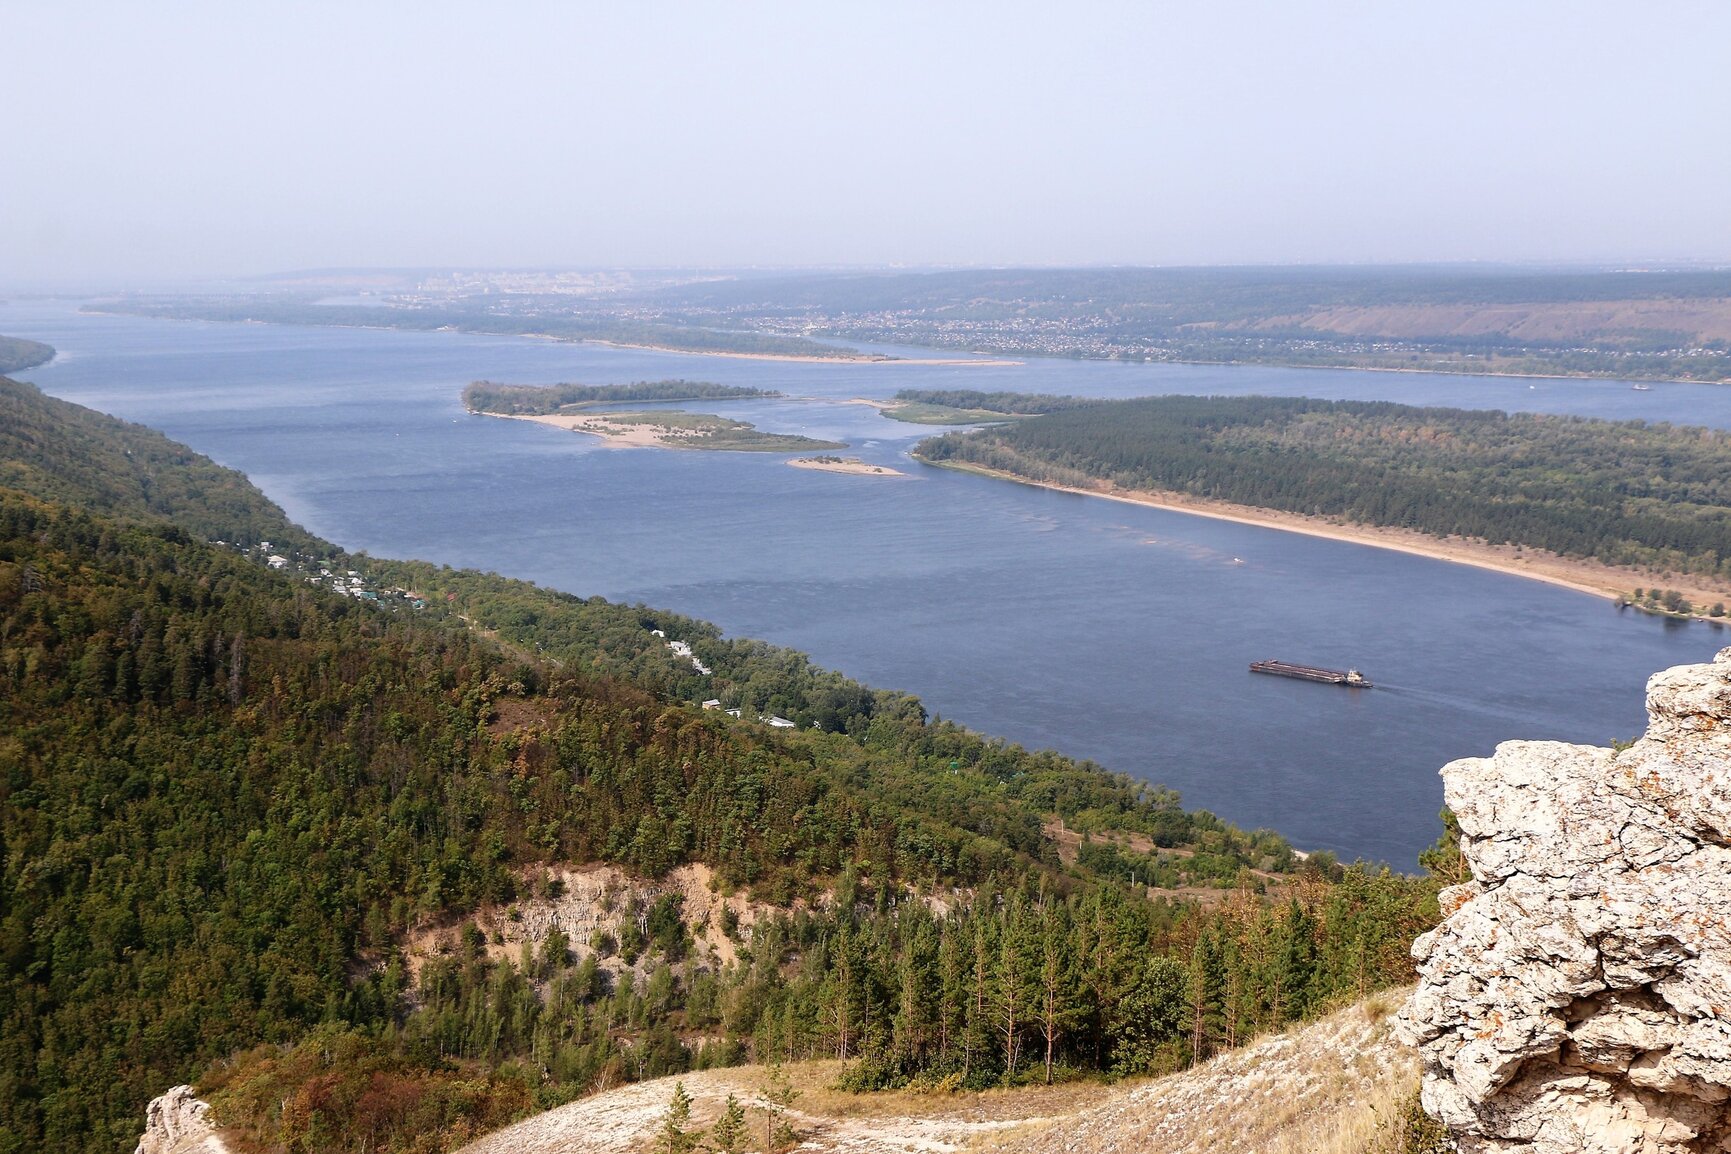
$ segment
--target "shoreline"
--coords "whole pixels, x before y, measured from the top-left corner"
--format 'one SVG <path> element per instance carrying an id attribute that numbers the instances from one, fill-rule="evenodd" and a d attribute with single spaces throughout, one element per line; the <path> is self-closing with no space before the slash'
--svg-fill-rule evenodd
<path id="1" fill-rule="evenodd" d="M 651 344 L 618 342 L 595 338 L 570 338 L 541 333 L 526 333 L 521 335 L 542 339 L 599 345 L 612 348 L 659 352 L 669 354 L 815 364 L 884 365 L 1008 367 L 1021 367 L 1025 362 L 1006 359 L 949 358 L 905 358 L 880 355 L 853 353 L 829 356 L 687 349 Z"/>
<path id="2" fill-rule="evenodd" d="M 526 421 L 594 437 L 604 446 L 611 448 L 645 448 L 690 451 L 784 453 L 818 453 L 847 448 L 839 442 L 823 442 L 801 437 L 804 445 L 754 444 L 712 444 L 693 437 L 694 428 L 655 423 L 651 420 L 621 420 L 627 417 L 642 417 L 662 410 L 598 412 L 574 414 L 507 414 L 467 409 L 471 415 Z M 706 414 L 694 415 L 724 422 L 724 426 L 739 434 L 753 434 L 768 439 L 798 435 L 764 434 L 753 426 Z"/>
<path id="3" fill-rule="evenodd" d="M 1021 352 L 989 354 L 996 356 L 1021 356 L 1042 361 L 1075 359 L 1095 363 L 1150 365 L 1177 365 L 1207 367 L 1266 368 L 1394 373 L 1511 379 L 1731 386 L 1731 378 L 1708 378 L 1612 375 L 1607 374 L 1492 371 L 1478 371 L 1468 367 L 1420 368 L 1387 365 L 1321 364 L 1276 360 L 1216 360 L 1185 358 L 1149 358 L 1139 361 L 1109 356 L 1072 356 L 1062 353 Z M 949 363 L 939 362 L 911 361 L 905 363 Z M 962 363 L 1000 363 L 967 361 Z M 1020 365 L 1021 361 L 1004 362 Z M 908 346 L 934 348 L 937 346 Z"/>
<path id="4" fill-rule="evenodd" d="M 1525 578 L 1622 603 L 1626 602 L 1632 590 L 1657 579 L 1642 573 L 1589 561 L 1577 561 L 1536 549 L 1494 545 L 1463 539 L 1440 539 L 1414 530 L 1334 522 L 1311 516 L 1166 493 L 1108 488 L 1085 488 L 1035 480 L 1020 475 L 963 462 L 921 463 L 1080 496 L 1092 497 L 1389 550 Z M 1731 618 L 1710 618 L 1704 609 L 1714 601 L 1731 601 L 1731 591 L 1709 588 L 1695 579 L 1671 578 L 1671 584 L 1684 579 L 1691 587 L 1678 590 L 1703 611 L 1688 616 L 1663 614 L 1674 618 L 1731 624 Z"/>

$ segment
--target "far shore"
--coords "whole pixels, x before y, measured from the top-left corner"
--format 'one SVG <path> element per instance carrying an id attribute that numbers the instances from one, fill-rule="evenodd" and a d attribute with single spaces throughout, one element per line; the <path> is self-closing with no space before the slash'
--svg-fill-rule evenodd
<path id="1" fill-rule="evenodd" d="M 1563 557 L 1550 552 L 1460 538 L 1439 538 L 1414 530 L 1333 522 L 1328 519 L 1163 492 L 1121 490 L 1102 483 L 1098 488 L 1085 488 L 1040 481 L 964 462 L 926 462 L 942 467 L 1077 495 L 1100 498 L 1402 552 L 1522 577 L 1621 602 L 1635 589 L 1655 586 L 1677 590 L 1697 608 L 1696 619 L 1731 622 L 1731 618 L 1712 619 L 1704 611 L 1717 601 L 1731 602 L 1731 589 L 1708 586 L 1698 578 L 1663 575 Z"/>
<path id="2" fill-rule="evenodd" d="M 539 333 L 529 333 L 523 335 L 553 340 L 568 340 L 617 348 L 696 356 L 818 364 L 942 366 L 1018 367 L 1026 362 L 1004 359 L 950 358 L 904 358 L 878 354 L 842 353 L 832 356 L 801 354 L 783 354 L 677 348 L 663 345 L 617 342 L 594 338 L 571 338 Z"/>

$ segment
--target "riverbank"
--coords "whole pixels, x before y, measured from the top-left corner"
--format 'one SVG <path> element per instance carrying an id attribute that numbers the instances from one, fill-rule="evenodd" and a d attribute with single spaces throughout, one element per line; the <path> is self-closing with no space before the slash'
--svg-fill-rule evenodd
<path id="1" fill-rule="evenodd" d="M 1693 577 L 1681 577 L 1563 557 L 1546 551 L 1461 538 L 1440 538 L 1412 530 L 1355 524 L 1166 492 L 1120 489 L 1103 482 L 1094 487 L 1067 486 L 963 462 L 922 462 L 932 465 L 1056 491 L 1100 498 L 1402 552 L 1536 580 L 1622 603 L 1634 589 L 1657 585 L 1676 590 L 1702 610 L 1691 617 L 1711 621 L 1705 610 L 1716 602 L 1731 602 L 1731 588 L 1716 586 Z"/>
<path id="2" fill-rule="evenodd" d="M 618 342 L 594 338 L 573 338 L 541 333 L 527 333 L 523 335 L 540 339 L 571 341 L 616 348 L 696 356 L 799 363 L 860 365 L 869 364 L 912 366 L 930 366 L 1019 367 L 1026 362 L 1006 359 L 954 358 L 908 358 L 877 354 L 848 353 L 829 356 L 692 349 L 653 344 Z"/>

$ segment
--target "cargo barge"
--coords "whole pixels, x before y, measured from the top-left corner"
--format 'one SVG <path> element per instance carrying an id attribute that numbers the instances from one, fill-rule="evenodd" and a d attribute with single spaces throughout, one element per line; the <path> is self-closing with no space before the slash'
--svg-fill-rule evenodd
<path id="1" fill-rule="evenodd" d="M 1251 672 L 1268 674 L 1333 684 L 1364 688 L 1372 687 L 1372 683 L 1354 668 L 1343 671 L 1300 665 L 1271 659 L 1252 663 L 1249 667 Z"/>

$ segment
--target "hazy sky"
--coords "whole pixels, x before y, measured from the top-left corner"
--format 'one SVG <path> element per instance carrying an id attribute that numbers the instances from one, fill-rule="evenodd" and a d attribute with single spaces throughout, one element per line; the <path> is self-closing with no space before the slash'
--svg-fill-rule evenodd
<path id="1" fill-rule="evenodd" d="M 1731 3 L 1464 2 L 916 3 L 368 3 L 0 1 L 0 117 L 8 162 L 0 186 L 0 282 L 241 274 L 324 266 L 524 266 L 1290 262 L 1497 259 L 1501 260 L 1731 260 Z"/>

